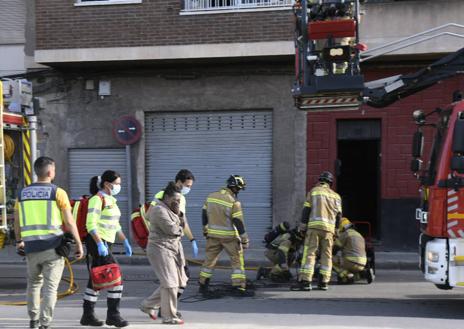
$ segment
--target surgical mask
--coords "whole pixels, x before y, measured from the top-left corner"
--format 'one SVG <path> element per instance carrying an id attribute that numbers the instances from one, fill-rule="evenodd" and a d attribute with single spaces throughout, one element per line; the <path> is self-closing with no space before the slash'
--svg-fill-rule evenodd
<path id="1" fill-rule="evenodd" d="M 111 195 L 115 196 L 116 195 L 120 193 L 121 189 L 121 185 L 119 184 L 113 184 L 113 188 L 111 190 Z"/>
<path id="2" fill-rule="evenodd" d="M 191 188 L 184 186 L 183 186 L 181 190 L 181 194 L 184 195 L 186 195 L 190 192 Z"/>

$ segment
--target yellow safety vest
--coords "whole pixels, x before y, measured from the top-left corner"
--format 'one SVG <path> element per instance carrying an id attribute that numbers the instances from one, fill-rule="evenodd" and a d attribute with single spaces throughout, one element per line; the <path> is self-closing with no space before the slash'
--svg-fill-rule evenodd
<path id="1" fill-rule="evenodd" d="M 117 205 L 116 200 L 113 196 L 98 192 L 99 195 L 95 195 L 89 200 L 86 224 L 87 231 L 90 232 L 96 230 L 101 239 L 114 244 L 116 233 L 122 229 L 119 222 L 121 216 L 121 212 Z M 102 196 L 106 204 L 102 210 Z"/>
<path id="2" fill-rule="evenodd" d="M 63 222 L 61 217 L 61 213 L 56 201 L 57 186 L 47 183 L 34 183 L 22 189 L 18 197 L 19 207 L 19 219 L 21 230 L 21 237 L 26 242 L 41 240 L 48 240 L 63 235 L 62 226 Z"/>

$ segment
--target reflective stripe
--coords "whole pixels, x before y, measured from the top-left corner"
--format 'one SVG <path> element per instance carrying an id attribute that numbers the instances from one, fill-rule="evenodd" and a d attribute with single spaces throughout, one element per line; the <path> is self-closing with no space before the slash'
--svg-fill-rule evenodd
<path id="1" fill-rule="evenodd" d="M 340 200 L 340 198 L 337 194 L 333 193 L 331 193 L 323 191 L 313 191 L 311 194 L 311 196 L 324 196 L 338 200 Z"/>
<path id="2" fill-rule="evenodd" d="M 235 228 L 231 226 L 224 226 L 212 224 L 208 224 L 208 228 L 210 228 L 214 230 L 227 231 L 234 231 L 235 233 Z"/>
<path id="3" fill-rule="evenodd" d="M 246 279 L 246 275 L 244 274 L 232 274 L 231 277 L 233 279 Z"/>
<path id="4" fill-rule="evenodd" d="M 22 233 L 30 231 L 39 230 L 60 230 L 61 228 L 61 226 L 48 225 L 26 225 L 28 226 L 23 226 L 21 227 L 21 231 Z"/>
<path id="5" fill-rule="evenodd" d="M 109 292 L 107 294 L 107 298 L 117 299 L 121 299 L 122 297 L 122 293 L 120 292 L 115 293 Z"/>
<path id="6" fill-rule="evenodd" d="M 107 221 L 114 220 L 116 221 L 119 220 L 120 216 L 115 215 L 117 216 L 115 216 L 101 215 L 100 219 L 103 220 Z"/>
<path id="7" fill-rule="evenodd" d="M 307 201 L 305 202 L 304 203 L 304 207 L 306 207 L 310 208 L 311 206 L 311 204 Z"/>
<path id="8" fill-rule="evenodd" d="M 27 219 L 25 213 L 24 202 L 20 202 L 22 216 L 20 216 L 20 226 L 26 225 L 27 223 Z"/>
<path id="9" fill-rule="evenodd" d="M 201 271 L 200 273 L 200 277 L 209 278 L 211 278 L 213 274 L 212 273 L 208 273 Z"/>
<path id="10" fill-rule="evenodd" d="M 133 220 L 138 217 L 141 217 L 141 213 L 139 212 L 135 212 L 131 214 L 131 220 Z"/>
<path id="11" fill-rule="evenodd" d="M 114 224 L 110 224 L 99 222 L 96 224 L 100 227 L 111 230 L 115 230 L 119 228 L 118 224 L 112 225 Z"/>
<path id="12" fill-rule="evenodd" d="M 96 208 L 88 208 L 87 214 L 88 212 L 88 214 L 90 213 L 101 214 L 101 210 Z"/>
<path id="13" fill-rule="evenodd" d="M 226 207 L 231 208 L 233 207 L 233 203 L 232 203 L 222 200 L 214 198 L 207 198 L 207 202 L 210 203 L 214 203 L 225 206 Z"/>
<path id="14" fill-rule="evenodd" d="M 232 213 L 232 218 L 239 218 L 243 217 L 243 213 L 242 211 L 238 211 L 234 213 Z"/>
<path id="15" fill-rule="evenodd" d="M 227 231 L 215 230 L 208 228 L 207 230 L 208 234 L 216 235 L 221 236 L 237 236 L 237 233 L 234 231 Z"/>
<path id="16" fill-rule="evenodd" d="M 345 259 L 349 260 L 349 261 L 358 265 L 364 266 L 367 262 L 367 258 L 365 257 L 364 257 L 346 256 Z"/>
<path id="17" fill-rule="evenodd" d="M 52 223 L 52 202 L 53 201 L 49 200 L 47 202 L 47 223 L 50 227 Z"/>
<path id="18" fill-rule="evenodd" d="M 50 233 L 46 230 L 37 232 L 34 233 L 40 233 L 37 235 L 26 236 L 22 235 L 22 239 L 25 241 L 43 240 L 47 240 L 55 237 L 63 235 L 63 233 L 61 230 L 56 232 L 55 234 L 51 233 Z"/>
<path id="19" fill-rule="evenodd" d="M 122 292 L 123 290 L 123 285 L 119 285 L 119 286 L 112 287 L 110 291 L 109 289 L 109 292 Z"/>
<path id="20" fill-rule="evenodd" d="M 213 269 L 208 269 L 210 268 L 203 267 L 202 269 L 201 267 L 201 272 L 212 273 L 213 271 Z"/>

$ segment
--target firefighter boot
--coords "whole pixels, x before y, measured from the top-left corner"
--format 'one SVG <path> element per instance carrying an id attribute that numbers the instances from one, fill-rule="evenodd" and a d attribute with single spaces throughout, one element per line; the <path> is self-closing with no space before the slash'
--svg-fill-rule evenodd
<path id="1" fill-rule="evenodd" d="M 129 325 L 128 321 L 127 321 L 121 317 L 119 310 L 120 298 L 107 298 L 107 305 L 108 309 L 107 312 L 106 324 L 110 326 L 114 326 L 119 328 L 128 326 Z"/>
<path id="2" fill-rule="evenodd" d="M 303 280 L 301 281 L 299 281 L 295 284 L 290 287 L 290 290 L 293 291 L 311 291 L 312 289 L 312 287 L 311 282 Z"/>
<path id="3" fill-rule="evenodd" d="M 235 297 L 253 297 L 255 294 L 253 290 L 246 289 L 242 287 L 234 286 L 231 291 L 231 295 Z"/>
<path id="4" fill-rule="evenodd" d="M 257 272 L 256 279 L 257 280 L 263 279 L 268 277 L 271 270 L 263 267 L 259 267 Z"/>
<path id="5" fill-rule="evenodd" d="M 80 324 L 84 326 L 103 326 L 104 322 L 98 319 L 95 314 L 94 309 L 96 303 L 86 300 L 84 300 L 83 307 L 83 314 L 80 321 Z"/>
<path id="6" fill-rule="evenodd" d="M 209 284 L 210 280 L 208 277 L 207 279 L 205 279 L 204 283 L 199 282 L 199 293 L 203 295 L 204 296 L 206 296 L 210 294 L 209 288 Z"/>

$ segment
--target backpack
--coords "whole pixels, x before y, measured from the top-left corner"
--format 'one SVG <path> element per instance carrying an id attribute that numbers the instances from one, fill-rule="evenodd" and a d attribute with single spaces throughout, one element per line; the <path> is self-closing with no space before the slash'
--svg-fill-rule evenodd
<path id="1" fill-rule="evenodd" d="M 151 205 L 148 202 L 138 208 L 134 209 L 131 215 L 131 225 L 133 236 L 137 243 L 141 248 L 145 250 L 147 246 L 149 233 L 149 223 L 145 215 Z"/>
<path id="2" fill-rule="evenodd" d="M 85 239 L 88 234 L 86 226 L 87 215 L 88 209 L 88 204 L 91 197 L 94 196 L 83 195 L 80 199 L 76 200 L 70 200 L 72 208 L 72 212 L 74 220 L 75 220 L 78 231 L 81 241 Z M 98 195 L 102 201 L 102 211 L 105 206 L 105 200 L 103 196 L 97 193 L 96 195 Z"/>

